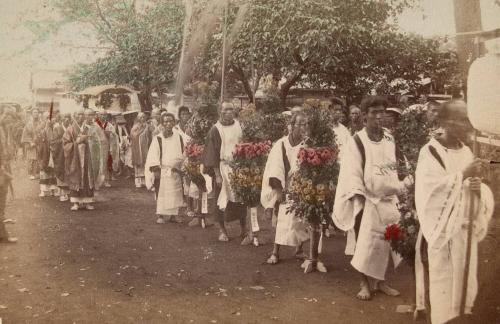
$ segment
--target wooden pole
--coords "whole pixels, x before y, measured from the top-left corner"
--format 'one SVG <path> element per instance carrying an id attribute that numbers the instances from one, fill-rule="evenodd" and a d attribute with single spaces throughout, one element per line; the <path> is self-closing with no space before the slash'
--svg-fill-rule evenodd
<path id="1" fill-rule="evenodd" d="M 474 223 L 475 203 L 476 199 L 480 197 L 481 194 L 471 193 L 469 201 L 468 220 L 467 236 L 467 240 L 465 262 L 462 290 L 461 298 L 460 311 L 460 315 L 462 318 L 465 314 L 465 311 L 467 298 L 467 294 L 469 279 L 470 268 L 470 264 L 472 249 L 473 223 Z M 478 151 L 477 132 L 478 131 L 474 131 L 474 142 L 473 146 L 474 156 L 477 156 Z"/>
<path id="2" fill-rule="evenodd" d="M 228 2 L 226 1 L 224 9 L 223 26 L 223 33 L 222 54 L 222 62 L 221 83 L 221 90 L 220 99 L 221 105 L 224 101 L 225 89 L 225 79 L 226 57 L 226 49 L 227 27 L 227 18 Z"/>
<path id="3" fill-rule="evenodd" d="M 475 31 L 482 31 L 480 0 L 454 0 L 454 5 L 455 27 L 457 34 L 457 52 L 459 60 L 459 66 L 462 78 L 464 94 L 467 94 L 466 86 L 468 70 L 475 57 L 475 47 L 474 40 L 463 34 L 465 33 Z"/>

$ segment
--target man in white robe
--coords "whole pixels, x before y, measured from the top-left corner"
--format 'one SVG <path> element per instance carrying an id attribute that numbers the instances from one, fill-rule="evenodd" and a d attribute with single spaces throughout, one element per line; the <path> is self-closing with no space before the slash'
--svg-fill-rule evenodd
<path id="1" fill-rule="evenodd" d="M 302 248 L 302 244 L 309 239 L 309 235 L 307 231 L 307 224 L 303 222 L 292 212 L 287 211 L 292 203 L 285 196 L 284 191 L 289 187 L 291 177 L 299 169 L 298 154 L 303 145 L 303 141 L 307 133 L 307 119 L 304 113 L 298 112 L 292 117 L 290 130 L 290 134 L 278 140 L 273 146 L 269 154 L 264 173 L 261 194 L 261 204 L 265 209 L 274 208 L 278 205 L 278 214 L 276 228 L 275 240 L 272 254 L 267 261 L 268 264 L 277 264 L 279 261 L 279 250 L 281 245 L 296 247 L 296 257 L 305 258 Z"/>
<path id="2" fill-rule="evenodd" d="M 161 121 L 163 128 L 163 132 L 153 138 L 148 152 L 145 167 L 145 179 L 147 188 L 151 190 L 155 186 L 155 191 L 157 206 L 156 213 L 158 216 L 157 223 L 161 224 L 165 223 L 164 217 L 169 218 L 169 220 L 178 222 L 177 218 L 180 207 L 184 207 L 182 176 L 180 171 L 182 164 L 185 159 L 184 148 L 184 143 L 181 135 L 172 128 L 175 126 L 175 117 L 169 113 L 161 115 Z"/>
<path id="3" fill-rule="evenodd" d="M 470 314 L 478 291 L 477 276 L 478 255 L 477 245 L 486 235 L 489 221 L 493 212 L 494 202 L 491 190 L 481 182 L 481 174 L 485 161 L 475 159 L 469 148 L 463 144 L 469 124 L 465 103 L 461 101 L 451 101 L 444 104 L 439 113 L 439 122 L 443 132 L 423 147 L 420 152 L 416 173 L 416 206 L 421 228 L 416 248 L 417 309 L 423 309 L 425 294 L 422 260 L 420 252 L 423 245 L 428 257 L 429 292 L 431 319 L 433 324 L 444 323 L 460 315 L 466 256 L 468 229 L 471 211 L 473 222 L 469 271 L 464 312 Z M 469 205 L 473 202 L 473 208 Z"/>
<path id="4" fill-rule="evenodd" d="M 229 173 L 233 171 L 230 164 L 233 159 L 233 152 L 237 144 L 241 141 L 242 135 L 242 130 L 239 122 L 234 119 L 234 106 L 230 103 L 223 103 L 221 107 L 220 119 L 212 128 L 208 134 L 204 150 L 203 163 L 203 172 L 211 176 L 215 177 L 216 190 L 220 190 L 218 197 L 217 204 L 219 211 L 216 217 L 220 227 L 219 241 L 225 242 L 229 241 L 225 224 L 225 220 L 231 220 L 240 219 L 241 235 L 243 238 L 246 234 L 246 214 L 244 206 L 238 201 L 230 185 Z"/>
<path id="5" fill-rule="evenodd" d="M 352 232 L 348 237 L 346 254 L 354 255 L 351 264 L 361 275 L 361 289 L 356 298 L 363 300 L 371 299 L 373 290 L 379 290 L 388 295 L 395 296 L 400 293 L 389 287 L 385 282 L 385 275 L 391 254 L 395 267 L 400 262 L 400 258 L 391 251 L 389 242 L 384 240 L 385 226 L 398 222 L 400 217 L 397 205 L 397 196 L 413 183 L 410 177 L 402 181 L 398 180 L 394 137 L 383 129 L 381 123 L 388 103 L 383 97 L 371 96 L 363 99 L 362 108 L 366 116 L 366 127 L 357 133 L 346 145 L 341 165 L 332 218 L 336 226 L 342 230 Z"/>
<path id="6" fill-rule="evenodd" d="M 335 134 L 335 138 L 336 144 L 338 148 L 339 153 L 338 154 L 338 160 L 340 163 L 342 156 L 343 148 L 347 143 L 351 137 L 349 130 L 344 125 L 339 122 L 344 115 L 343 108 L 343 101 L 337 98 L 331 98 L 331 107 L 333 114 L 333 123 L 332 128 Z"/>

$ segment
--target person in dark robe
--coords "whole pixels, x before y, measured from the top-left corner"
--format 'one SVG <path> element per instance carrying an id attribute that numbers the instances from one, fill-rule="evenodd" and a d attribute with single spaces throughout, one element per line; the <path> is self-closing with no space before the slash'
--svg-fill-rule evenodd
<path id="1" fill-rule="evenodd" d="M 37 149 L 35 141 L 36 139 L 36 131 L 40 126 L 41 122 L 39 110 L 35 108 L 31 112 L 31 118 L 26 125 L 23 130 L 21 139 L 21 143 L 24 147 L 26 155 L 28 162 L 28 174 L 31 180 L 34 180 L 39 177 L 39 167 L 37 153 Z"/>
<path id="2" fill-rule="evenodd" d="M 9 188 L 12 190 L 12 177 L 10 165 L 14 155 L 14 149 L 9 138 L 11 134 L 9 134 L 8 129 L 13 120 L 8 114 L 2 111 L 0 115 L 0 243 L 17 243 L 17 238 L 9 236 L 5 226 L 5 210 Z"/>
<path id="3" fill-rule="evenodd" d="M 243 239 L 246 235 L 246 209 L 244 205 L 239 202 L 231 188 L 229 180 L 230 164 L 233 158 L 232 154 L 236 146 L 241 140 L 242 134 L 242 130 L 238 121 L 234 119 L 234 108 L 232 104 L 228 103 L 223 103 L 221 108 L 220 119 L 209 131 L 205 144 L 204 155 L 202 159 L 203 165 L 203 172 L 215 178 L 215 189 L 218 198 L 217 200 L 218 210 L 216 218 L 220 228 L 219 241 L 225 242 L 229 241 L 225 225 L 225 221 L 239 220 L 241 228 L 241 235 Z"/>
<path id="4" fill-rule="evenodd" d="M 52 132 L 52 136 L 50 140 L 50 148 L 52 156 L 53 156 L 54 170 L 57 185 L 60 191 L 59 199 L 62 203 L 69 200 L 69 187 L 65 180 L 65 162 L 63 144 L 63 136 L 67 129 L 71 124 L 72 120 L 70 114 L 64 114 L 59 121 L 54 124 Z"/>
<path id="5" fill-rule="evenodd" d="M 143 113 L 139 113 L 130 134 L 131 141 L 132 157 L 132 163 L 134 167 L 135 175 L 135 184 L 136 188 L 140 188 L 145 186 L 145 164 L 149 147 L 151 135 L 151 125 L 146 122 L 146 115 Z"/>
<path id="6" fill-rule="evenodd" d="M 85 126 L 85 117 L 83 108 L 75 113 L 75 120 L 67 129 L 63 136 L 63 143 L 65 162 L 65 180 L 70 189 L 70 200 L 72 204 L 71 211 L 77 211 L 81 206 L 89 210 L 93 210 L 94 194 L 94 181 L 92 175 L 92 166 L 90 158 L 90 151 L 88 143 L 89 135 L 88 130 Z"/>
<path id="7" fill-rule="evenodd" d="M 59 190 L 56 184 L 56 179 L 54 171 L 54 161 L 50 146 L 51 141 L 53 134 L 53 130 L 54 120 L 51 119 L 48 112 L 47 112 L 42 115 L 42 123 L 36 132 L 36 136 L 35 140 L 38 153 L 37 153 L 40 169 L 39 178 L 40 190 L 39 197 L 55 196 L 59 196 Z"/>

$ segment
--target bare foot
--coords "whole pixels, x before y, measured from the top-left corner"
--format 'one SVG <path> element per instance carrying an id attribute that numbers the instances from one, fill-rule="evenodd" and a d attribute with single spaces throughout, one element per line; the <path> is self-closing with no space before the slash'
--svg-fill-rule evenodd
<path id="1" fill-rule="evenodd" d="M 360 285 L 361 288 L 359 292 L 356 297 L 360 300 L 365 301 L 371 300 L 372 297 L 371 294 L 369 286 L 364 280 Z"/>
<path id="2" fill-rule="evenodd" d="M 378 283 L 378 290 L 385 294 L 389 296 L 399 296 L 400 294 L 400 292 L 390 287 L 386 282 L 383 281 Z"/>

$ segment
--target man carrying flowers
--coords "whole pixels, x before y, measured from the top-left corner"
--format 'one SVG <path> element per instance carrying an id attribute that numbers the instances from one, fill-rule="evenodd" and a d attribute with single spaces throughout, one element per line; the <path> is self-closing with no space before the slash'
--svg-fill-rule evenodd
<path id="1" fill-rule="evenodd" d="M 370 96 L 363 100 L 361 107 L 366 117 L 366 126 L 351 139 L 345 147 L 343 160 L 341 165 L 332 218 L 336 226 L 345 231 L 354 231 L 355 243 L 346 247 L 346 254 L 353 254 L 352 265 L 361 275 L 361 289 L 356 298 L 363 300 L 369 300 L 372 296 L 372 291 L 377 290 L 391 296 L 398 296 L 399 292 L 385 284 L 385 275 L 391 253 L 390 244 L 384 240 L 384 235 L 387 225 L 398 222 L 400 216 L 397 206 L 398 201 L 397 196 L 413 184 L 410 176 L 401 181 L 398 179 L 395 143 L 393 137 L 383 129 L 381 123 L 388 104 L 384 98 L 376 96 Z M 393 261 L 395 266 L 399 263 L 400 259 L 393 253 Z"/>
<path id="2" fill-rule="evenodd" d="M 305 114 L 301 112 L 297 112 L 292 118 L 290 124 L 290 134 L 278 140 L 273 146 L 269 154 L 264 173 L 262 185 L 261 198 L 261 203 L 264 208 L 273 208 L 277 205 L 279 206 L 274 247 L 271 255 L 266 262 L 269 264 L 277 264 L 279 260 L 279 250 L 281 245 L 291 246 L 296 247 L 296 257 L 306 258 L 302 250 L 302 245 L 309 237 L 306 223 L 296 216 L 293 211 L 289 210 L 290 202 L 285 196 L 284 192 L 290 184 L 291 177 L 298 169 L 298 155 L 299 151 L 303 146 L 303 141 L 307 133 L 307 119 Z"/>

